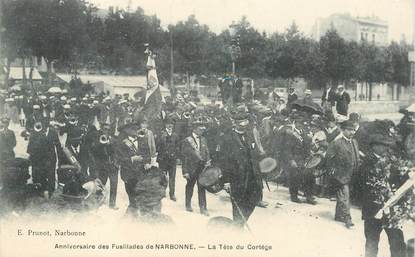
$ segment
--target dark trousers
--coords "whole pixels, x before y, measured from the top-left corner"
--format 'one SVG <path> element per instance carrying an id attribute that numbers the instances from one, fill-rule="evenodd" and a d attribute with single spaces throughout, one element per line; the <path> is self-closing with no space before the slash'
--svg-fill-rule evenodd
<path id="1" fill-rule="evenodd" d="M 233 219 L 235 223 L 241 226 L 244 226 L 245 220 L 247 221 L 253 212 L 256 206 L 256 204 L 250 202 L 235 200 L 236 201 L 232 201 L 232 207 Z"/>
<path id="2" fill-rule="evenodd" d="M 388 228 L 382 228 L 382 220 L 372 219 L 368 219 L 364 221 L 364 231 L 366 239 L 365 250 L 365 257 L 376 257 L 378 253 L 378 246 L 381 232 L 384 229 L 388 237 L 389 244 L 390 248 L 391 257 L 406 257 L 406 245 L 404 239 L 403 232 L 399 229 Z"/>
<path id="3" fill-rule="evenodd" d="M 303 187 L 304 193 L 307 199 L 312 198 L 313 196 L 313 187 L 314 189 L 316 179 L 315 178 L 312 172 L 312 170 L 308 170 L 304 173 L 303 178 Z"/>
<path id="4" fill-rule="evenodd" d="M 137 196 L 135 188 L 137 184 L 138 181 L 135 179 L 131 179 L 126 181 L 125 182 L 125 189 L 128 196 L 129 201 L 129 205 L 127 209 L 127 214 L 137 215 L 138 207 L 137 200 L 136 196 Z"/>
<path id="5" fill-rule="evenodd" d="M 109 165 L 105 167 L 101 167 L 98 171 L 98 177 L 105 186 L 109 178 L 110 183 L 110 187 L 109 204 L 110 207 L 115 207 L 116 205 L 117 188 L 118 182 L 118 168 L 110 164 L 107 164 Z"/>
<path id="6" fill-rule="evenodd" d="M 191 201 L 195 184 L 197 183 L 198 192 L 198 196 L 199 206 L 200 210 L 205 210 L 207 209 L 206 196 L 206 191 L 203 186 L 199 184 L 197 180 L 199 172 L 195 174 L 191 175 L 189 180 L 188 178 L 185 189 L 185 203 L 187 208 L 191 208 Z"/>
<path id="7" fill-rule="evenodd" d="M 170 160 L 163 163 L 163 165 L 162 170 L 166 172 L 168 175 L 168 179 L 169 179 L 168 183 L 169 189 L 169 196 L 171 197 L 175 196 L 175 188 L 176 170 L 176 160 Z"/>
<path id="8" fill-rule="evenodd" d="M 311 198 L 312 196 L 313 188 L 315 183 L 315 179 L 311 171 L 308 171 L 304 173 L 301 169 L 297 168 L 290 168 L 288 173 L 289 185 L 289 190 L 291 198 L 292 199 L 298 198 L 298 194 L 300 187 L 302 187 L 307 198 Z"/>
<path id="9" fill-rule="evenodd" d="M 50 196 L 55 190 L 56 174 L 56 167 L 51 164 L 44 165 L 46 164 L 44 163 L 32 163 L 32 179 L 34 184 L 38 182 L 41 186 L 42 190 L 47 191 L 48 191 Z"/>
<path id="10" fill-rule="evenodd" d="M 293 199 L 298 198 L 298 193 L 301 183 L 301 176 L 300 169 L 296 168 L 289 168 L 288 172 L 288 176 L 289 192 L 292 200 Z"/>
<path id="11" fill-rule="evenodd" d="M 335 216 L 335 220 L 340 221 L 347 222 L 351 222 L 350 207 L 350 196 L 349 185 L 347 184 L 341 185 L 343 184 L 338 184 L 336 190 L 336 201 L 337 199 L 336 205 Z"/>
<path id="12" fill-rule="evenodd" d="M 262 189 L 255 186 L 250 186 L 250 190 L 246 193 L 242 193 L 242 198 L 240 192 L 236 193 L 235 192 L 231 195 L 233 219 L 235 223 L 241 226 L 247 221 L 253 212 L 257 204 L 262 198 Z M 232 184 L 231 187 L 232 189 Z"/>

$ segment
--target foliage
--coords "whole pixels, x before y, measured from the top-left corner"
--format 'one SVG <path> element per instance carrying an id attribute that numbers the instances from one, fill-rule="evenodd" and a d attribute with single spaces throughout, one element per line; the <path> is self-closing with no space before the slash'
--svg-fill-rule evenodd
<path id="1" fill-rule="evenodd" d="M 194 15 L 189 16 L 186 20 L 170 25 L 166 29 L 162 29 L 160 20 L 155 16 L 146 15 L 142 9 L 138 8 L 134 11 L 115 8 L 110 8 L 103 16 L 103 11 L 84 0 L 3 0 L 0 31 L 1 47 L 0 51 L 9 61 L 34 55 L 45 57 L 49 67 L 53 61 L 57 70 L 75 74 L 81 70 L 105 74 L 144 74 L 146 61 L 143 44 L 149 43 L 157 56 L 156 60 L 161 81 L 170 79 L 171 49 L 173 49 L 174 70 L 175 74 L 204 75 L 221 75 L 231 71 L 231 57 L 229 48 L 232 41 L 229 29 L 225 30 L 218 34 L 213 33 L 208 26 L 199 23 Z M 240 56 L 235 60 L 237 75 L 255 78 L 292 79 L 300 77 L 323 89 L 327 84 L 346 83 L 352 81 L 366 82 L 370 85 L 376 82 L 389 82 L 405 86 L 409 84 L 409 66 L 408 57 L 409 46 L 403 43 L 392 43 L 386 47 L 378 47 L 369 43 L 346 42 L 335 30 L 328 31 L 319 42 L 312 40 L 299 31 L 298 26 L 294 23 L 283 33 L 276 32 L 269 35 L 254 28 L 246 17 L 242 17 L 235 25 L 241 51 Z"/>

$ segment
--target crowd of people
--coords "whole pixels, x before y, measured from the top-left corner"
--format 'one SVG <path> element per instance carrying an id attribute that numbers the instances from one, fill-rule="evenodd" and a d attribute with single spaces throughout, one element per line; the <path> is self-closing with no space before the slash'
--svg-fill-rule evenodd
<path id="1" fill-rule="evenodd" d="M 411 177 L 412 162 L 400 128 L 405 127 L 406 131 L 415 131 L 408 122 L 398 127 L 388 120 L 364 122 L 357 113 L 347 113 L 350 99 L 341 85 L 336 95 L 331 88 L 323 94 L 324 109 L 313 103 L 310 92 L 306 92 L 304 99 L 299 99 L 291 89 L 286 103 L 279 98 L 277 103 L 264 99 L 245 102 L 233 101 L 232 105 L 199 104 L 192 102 L 188 95 L 181 94 L 165 99 L 160 113 L 144 115 L 145 100 L 139 97 L 133 99 L 128 95 L 116 95 L 112 97 L 103 94 L 82 96 L 12 93 L 6 99 L 0 124 L 0 153 L 2 198 L 9 198 L 13 210 L 24 208 L 13 197 L 27 197 L 28 192 L 15 194 L 16 184 L 25 185 L 31 175 L 30 193 L 49 201 L 59 200 L 65 207 L 96 206 L 103 203 L 105 184 L 109 181 L 109 207 L 116 210 L 119 172 L 129 200 L 126 216 L 133 217 L 159 218 L 163 214 L 161 203 L 168 189 L 170 201 L 176 201 L 179 196 L 175 192 L 176 167 L 181 166 L 182 175 L 186 180 L 184 209 L 192 213 L 192 194 L 197 184 L 198 206 L 202 215 L 210 216 L 205 193 L 225 189 L 232 200 L 233 221 L 243 228 L 257 206 L 266 208 L 268 203 L 263 200 L 263 184 L 272 181 L 288 186 L 291 201 L 300 204 L 318 204 L 316 196 L 337 199 L 334 219 L 349 228 L 354 226 L 350 213 L 351 200 L 362 206 L 362 212 L 365 222 L 366 256 L 376 256 L 380 233 L 384 227 L 389 237 L 392 256 L 405 256 L 405 241 L 398 223 L 414 213 L 413 196 L 408 194 L 380 219 L 375 219 L 376 214 L 399 187 Z M 14 150 L 16 143 L 15 132 L 9 129 L 10 121 L 25 129 L 19 134 L 28 141 L 27 149 L 28 159 L 16 158 Z M 208 172 L 209 183 L 203 183 L 199 178 Z M 86 199 L 94 204 L 85 206 Z"/>

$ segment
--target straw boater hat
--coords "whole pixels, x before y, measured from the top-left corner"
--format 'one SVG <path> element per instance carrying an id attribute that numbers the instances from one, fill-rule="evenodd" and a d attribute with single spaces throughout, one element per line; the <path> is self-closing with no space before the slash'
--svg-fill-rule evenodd
<path id="1" fill-rule="evenodd" d="M 261 173 L 269 173 L 274 170 L 277 166 L 277 164 L 276 160 L 270 157 L 267 157 L 265 158 L 259 162 L 259 165 Z"/>

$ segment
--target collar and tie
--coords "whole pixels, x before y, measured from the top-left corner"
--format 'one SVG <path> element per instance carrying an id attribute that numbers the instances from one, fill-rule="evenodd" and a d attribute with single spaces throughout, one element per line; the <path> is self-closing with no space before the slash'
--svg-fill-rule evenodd
<path id="1" fill-rule="evenodd" d="M 192 136 L 196 144 L 197 148 L 197 150 L 200 150 L 201 142 L 201 137 L 197 135 L 194 133 L 192 133 Z"/>

